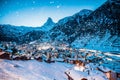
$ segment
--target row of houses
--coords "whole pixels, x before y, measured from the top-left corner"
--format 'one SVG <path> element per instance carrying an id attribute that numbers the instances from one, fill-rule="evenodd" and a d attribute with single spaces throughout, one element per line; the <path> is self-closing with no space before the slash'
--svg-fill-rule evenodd
<path id="1" fill-rule="evenodd" d="M 11 55 L 13 51 L 9 49 L 5 50 L 5 48 L 1 46 L 0 47 L 0 59 L 10 59 Z"/>
<path id="2" fill-rule="evenodd" d="M 15 60 L 19 60 L 23 59 L 24 56 L 25 60 L 36 59 L 40 61 L 48 60 L 50 61 L 51 59 L 51 61 L 55 60 L 59 61 L 57 60 L 63 59 L 64 62 L 73 63 L 75 62 L 72 60 L 77 60 L 82 59 L 86 61 L 87 62 L 95 62 L 93 63 L 104 62 L 102 61 L 103 55 L 99 55 L 101 54 L 102 54 L 102 53 L 95 50 L 78 49 L 74 49 L 70 47 L 66 46 L 66 45 L 61 43 L 60 45 L 56 45 L 54 46 L 49 44 L 51 43 L 46 43 L 42 44 L 38 43 L 39 44 L 35 43 L 30 43 L 32 44 L 28 44 L 16 45 L 17 52 L 15 53 L 17 54 L 12 54 L 12 50 L 10 49 L 7 51 L 7 53 L 9 53 L 11 59 Z M 6 51 L 2 51 L 4 52 L 6 53 Z M 8 44 L 10 45 L 12 44 Z M 9 45 L 9 49 L 10 47 Z M 3 48 L 2 50 L 4 50 Z"/>
<path id="3" fill-rule="evenodd" d="M 0 58 L 3 59 L 21 60 L 28 60 L 35 59 L 41 62 L 42 61 L 44 61 L 48 63 L 56 62 L 56 61 L 60 62 L 64 62 L 72 64 L 75 64 L 75 69 L 80 71 L 84 72 L 86 68 L 85 66 L 90 63 L 98 63 L 100 64 L 105 61 L 103 61 L 104 56 L 102 52 L 94 50 L 79 49 L 75 49 L 65 46 L 65 44 L 60 44 L 60 46 L 54 46 L 47 43 L 47 46 L 45 43 L 42 47 L 40 44 L 34 43 L 36 44 L 25 44 L 17 46 L 16 47 L 18 51 L 17 52 L 18 54 L 13 55 L 12 52 L 14 52 L 10 49 L 5 50 L 4 47 L 4 46 L 0 48 Z M 116 80 L 118 79 L 115 79 L 120 77 L 120 74 L 112 71 L 113 70 L 107 71 L 105 71 L 98 67 L 99 68 L 93 68 L 95 69 L 99 71 L 100 71 L 106 75 L 109 80 Z M 75 80 L 71 75 L 71 79 L 69 74 L 66 73 L 68 77 L 68 75 L 69 75 L 70 80 Z M 83 78 L 80 80 L 84 80 L 87 78 Z M 91 74 L 89 73 L 91 72 L 87 71 L 88 74 Z M 112 76 L 114 73 L 114 77 Z"/>
<path id="4" fill-rule="evenodd" d="M 120 72 L 116 72 L 108 68 L 97 63 L 92 63 L 86 62 L 82 60 L 73 60 L 75 64 L 75 65 L 74 69 L 71 69 L 65 72 L 65 73 L 68 78 L 68 80 L 89 80 L 90 79 L 91 80 L 89 77 L 90 76 L 91 77 L 92 75 L 92 80 L 97 80 L 99 80 L 101 77 L 101 79 L 104 80 L 120 80 Z M 105 74 L 103 76 L 104 79 L 102 79 L 101 76 L 103 75 L 101 74 Z M 95 73 L 96 70 L 97 73 Z M 100 76 L 98 76 L 99 73 Z M 79 74 L 78 72 L 79 70 Z M 95 76 L 96 74 L 96 78 Z"/>
<path id="5" fill-rule="evenodd" d="M 19 60 L 26 59 L 24 60 L 36 59 L 40 61 L 47 59 L 51 60 L 51 61 L 55 60 L 59 61 L 57 60 L 63 59 L 64 62 L 68 62 L 73 63 L 75 62 L 71 60 L 74 59 L 83 59 L 89 61 L 87 62 L 93 61 L 93 57 L 89 57 L 92 56 L 97 56 L 94 54 L 90 54 L 94 52 L 85 52 L 85 50 L 83 49 L 74 49 L 69 47 L 64 44 L 56 45 L 58 46 L 53 46 L 49 44 L 48 43 L 43 45 L 35 43 L 33 44 L 28 44 L 18 45 L 14 45 L 17 50 L 16 53 L 13 54 L 13 50 L 11 48 L 12 45 L 13 47 L 12 43 L 9 43 L 8 49 L 6 51 L 4 47 L 6 46 L 1 47 L 2 52 L 1 56 L 3 55 L 7 55 L 5 54 L 9 55 L 9 59 L 15 60 Z M 95 58 L 94 61 L 96 61 Z M 48 48 L 45 48 L 46 47 Z M 88 57 L 90 58 L 87 58 Z"/>

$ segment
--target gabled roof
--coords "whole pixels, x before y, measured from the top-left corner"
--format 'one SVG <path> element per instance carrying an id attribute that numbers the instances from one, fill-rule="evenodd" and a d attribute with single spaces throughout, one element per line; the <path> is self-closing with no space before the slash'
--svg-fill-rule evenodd
<path id="1" fill-rule="evenodd" d="M 13 51 L 9 49 L 8 49 L 4 51 L 11 53 L 13 52 Z"/>

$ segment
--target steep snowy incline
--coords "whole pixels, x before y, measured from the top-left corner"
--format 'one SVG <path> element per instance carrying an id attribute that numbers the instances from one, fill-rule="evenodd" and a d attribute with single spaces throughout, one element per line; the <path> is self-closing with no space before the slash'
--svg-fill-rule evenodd
<path id="1" fill-rule="evenodd" d="M 120 51 L 120 47 L 119 49 L 120 45 L 120 37 L 116 35 L 114 36 L 111 35 L 110 32 L 107 31 L 103 36 L 101 39 L 98 35 L 96 36 L 92 36 L 88 35 L 84 37 L 83 35 L 83 37 L 79 37 L 73 42 L 72 42 L 71 46 L 75 48 L 84 48 L 98 50 L 108 52 L 112 52 L 116 53 L 114 52 L 119 53 Z"/>
<path id="2" fill-rule="evenodd" d="M 119 54 L 120 50 L 120 14 L 119 16 L 120 12 L 120 2 L 116 0 L 117 1 L 110 0 L 112 1 L 108 1 L 105 3 L 100 7 L 90 14 L 86 19 L 86 20 L 82 25 L 84 26 L 82 30 L 79 30 L 78 35 L 79 33 L 79 35 L 75 41 L 71 43 L 73 47 L 85 48 L 94 49 L 103 51 L 118 52 Z"/>

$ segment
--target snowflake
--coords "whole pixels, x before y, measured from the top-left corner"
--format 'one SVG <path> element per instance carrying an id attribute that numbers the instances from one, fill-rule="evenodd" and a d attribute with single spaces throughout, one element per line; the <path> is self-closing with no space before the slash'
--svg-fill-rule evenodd
<path id="1" fill-rule="evenodd" d="M 33 10 L 34 10 L 34 7 L 30 8 Z"/>
<path id="2" fill-rule="evenodd" d="M 59 4 L 57 7 L 58 8 L 60 8 Z"/>
<path id="3" fill-rule="evenodd" d="M 37 2 L 34 1 L 31 3 L 35 4 Z"/>
<path id="4" fill-rule="evenodd" d="M 19 16 L 19 11 L 16 11 L 16 16 Z"/>
<path id="5" fill-rule="evenodd" d="M 50 4 L 54 4 L 54 1 L 50 1 Z"/>

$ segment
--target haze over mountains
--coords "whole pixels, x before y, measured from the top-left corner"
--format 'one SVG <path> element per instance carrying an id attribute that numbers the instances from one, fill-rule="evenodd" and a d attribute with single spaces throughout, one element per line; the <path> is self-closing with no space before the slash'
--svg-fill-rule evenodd
<path id="1" fill-rule="evenodd" d="M 108 1 L 104 3 L 104 4 L 94 11 L 84 9 L 77 13 L 71 16 L 67 17 L 64 18 L 58 21 L 58 23 L 54 23 L 51 18 L 48 18 L 48 19 L 45 24 L 41 27 L 35 27 L 37 28 L 29 27 L 23 27 L 25 26 L 18 27 L 10 25 L 0 25 L 0 41 L 13 41 L 21 44 L 23 43 L 30 42 L 35 40 L 46 41 L 61 41 L 71 44 L 69 45 L 75 48 L 84 48 L 95 49 L 105 51 L 120 51 L 120 11 L 120 1 L 118 0 L 108 0 Z"/>

